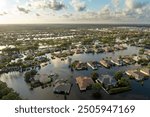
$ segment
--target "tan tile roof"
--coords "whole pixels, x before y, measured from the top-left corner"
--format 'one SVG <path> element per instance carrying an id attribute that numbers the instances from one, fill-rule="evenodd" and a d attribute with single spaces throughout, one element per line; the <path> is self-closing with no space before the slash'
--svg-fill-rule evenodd
<path id="1" fill-rule="evenodd" d="M 94 81 L 89 77 L 78 77 L 77 76 L 76 81 L 79 86 L 80 90 L 86 90 L 86 88 L 94 83 Z"/>

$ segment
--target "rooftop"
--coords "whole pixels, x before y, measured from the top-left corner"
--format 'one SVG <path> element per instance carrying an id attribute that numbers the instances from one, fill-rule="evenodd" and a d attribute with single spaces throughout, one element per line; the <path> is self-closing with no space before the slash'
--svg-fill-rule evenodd
<path id="1" fill-rule="evenodd" d="M 37 80 L 38 80 L 42 83 L 47 83 L 51 81 L 51 77 L 50 79 L 48 74 L 40 74 L 38 75 L 37 75 L 33 78 Z"/>
<path id="2" fill-rule="evenodd" d="M 112 76 L 108 75 L 103 75 L 99 77 L 100 82 L 104 84 L 105 85 L 109 86 L 110 85 L 114 85 L 112 86 L 116 85 L 117 82 Z"/>
<path id="3" fill-rule="evenodd" d="M 146 75 L 150 76 L 150 69 L 148 68 L 144 68 L 139 71 L 143 73 Z"/>
<path id="4" fill-rule="evenodd" d="M 77 85 L 78 84 L 81 91 L 84 90 L 88 89 L 86 88 L 88 87 L 93 84 L 94 84 L 94 81 L 89 77 L 80 77 L 82 76 L 76 78 Z"/>
<path id="5" fill-rule="evenodd" d="M 68 82 L 68 81 L 61 79 L 57 79 L 59 80 L 56 80 L 54 85 L 53 92 L 56 93 L 60 93 L 58 94 L 62 93 L 69 94 L 71 89 L 71 83 Z"/>

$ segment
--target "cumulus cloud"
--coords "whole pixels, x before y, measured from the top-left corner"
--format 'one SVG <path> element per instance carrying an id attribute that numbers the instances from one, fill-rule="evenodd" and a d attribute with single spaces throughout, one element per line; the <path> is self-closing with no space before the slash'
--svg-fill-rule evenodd
<path id="1" fill-rule="evenodd" d="M 132 0 L 125 0 L 126 10 L 125 9 L 124 14 L 127 16 L 125 17 L 131 18 L 131 17 L 136 19 L 137 20 L 141 20 L 141 19 L 145 20 L 145 18 L 148 19 L 144 16 L 147 16 L 147 11 L 150 12 L 149 5 L 149 3 L 147 2 L 143 2 Z"/>
<path id="2" fill-rule="evenodd" d="M 2 16 L 8 14 L 7 12 L 3 12 L 1 13 L 0 11 L 0 16 Z"/>
<path id="3" fill-rule="evenodd" d="M 76 11 L 82 11 L 86 10 L 86 6 L 85 2 L 78 0 L 71 0 L 71 4 Z"/>
<path id="4" fill-rule="evenodd" d="M 17 8 L 19 11 L 24 13 L 27 14 L 32 11 L 29 11 L 31 10 L 21 7 L 17 6 Z"/>
<path id="5" fill-rule="evenodd" d="M 133 8 L 137 8 L 136 9 L 145 7 L 148 3 L 149 2 L 136 2 L 133 4 Z"/>
<path id="6" fill-rule="evenodd" d="M 49 4 L 48 5 L 49 8 L 55 10 L 60 10 L 66 7 L 65 6 L 63 3 L 59 2 L 58 2 L 55 0 L 51 0 Z"/>
<path id="7" fill-rule="evenodd" d="M 74 15 L 71 13 L 66 14 L 62 15 L 63 18 L 70 18 Z"/>
<path id="8" fill-rule="evenodd" d="M 47 4 L 45 0 L 39 0 L 35 1 L 30 1 L 28 4 L 29 7 L 38 8 L 36 9 L 45 8 Z"/>
<path id="9" fill-rule="evenodd" d="M 103 7 L 100 12 L 101 15 L 109 15 L 110 14 L 110 10 L 109 5 L 107 5 Z"/>
<path id="10" fill-rule="evenodd" d="M 125 4 L 128 9 L 132 9 L 133 7 L 133 0 L 125 0 Z"/>
<path id="11" fill-rule="evenodd" d="M 115 7 L 118 7 L 120 3 L 120 0 L 112 0 L 113 3 Z"/>
<path id="12" fill-rule="evenodd" d="M 79 12 L 72 12 L 65 13 L 59 16 L 63 19 L 60 21 L 68 21 L 73 22 L 71 21 L 80 22 L 91 22 L 89 21 L 98 22 L 113 22 L 117 23 L 124 22 L 122 23 L 129 22 L 148 21 L 149 18 L 150 20 L 150 13 L 149 15 L 150 10 L 149 5 L 147 2 L 142 2 L 134 0 L 124 0 L 124 7 L 122 6 L 120 2 L 122 0 L 112 0 L 112 3 L 104 6 L 99 10 L 95 11 L 93 10 L 89 10 L 85 12 L 80 12 L 86 10 L 87 6 L 86 6 L 85 2 L 84 2 L 80 0 L 71 0 L 70 4 L 75 10 Z M 44 9 L 47 8 L 55 10 L 60 10 L 63 8 L 65 8 L 65 6 L 62 2 L 58 2 L 54 0 L 50 0 L 49 2 L 41 0 L 37 0 L 39 1 L 33 3 L 37 3 L 33 5 L 37 7 L 35 8 L 40 8 Z M 113 2 L 114 8 L 112 5 Z M 89 1 L 93 2 L 92 0 Z"/>
<path id="13" fill-rule="evenodd" d="M 56 0 L 45 1 L 47 0 L 43 1 L 45 0 L 39 0 L 37 1 L 33 1 L 28 5 L 35 7 L 35 8 L 44 9 L 48 9 L 46 8 L 50 9 L 58 11 L 56 10 L 61 10 L 66 7 L 65 6 L 62 2 L 59 2 Z"/>
<path id="14" fill-rule="evenodd" d="M 45 21 L 45 19 L 51 19 L 55 21 L 55 18 L 58 22 L 61 21 L 68 22 L 66 21 L 75 22 L 91 22 L 108 22 L 113 22 L 118 23 L 123 22 L 135 22 L 140 21 L 144 22 L 145 21 L 149 21 L 150 17 L 150 6 L 149 2 L 146 2 L 138 0 L 111 0 L 106 4 L 97 8 L 93 8 L 93 5 L 89 6 L 90 2 L 93 4 L 96 4 L 96 0 L 68 0 L 69 4 L 63 1 L 66 1 L 64 0 L 26 0 L 28 1 L 22 3 L 21 0 L 20 1 L 17 6 L 17 8 L 15 4 L 15 10 L 22 12 L 26 14 L 33 12 L 30 14 L 32 18 L 32 15 L 39 17 L 37 18 L 42 21 Z M 7 14 L 1 11 L 0 16 L 6 15 Z M 7 10 L 4 9 L 4 11 L 8 11 L 8 14 L 11 14 L 12 10 L 11 12 Z M 73 12 L 68 6 L 74 9 Z M 58 12 L 63 9 L 65 9 L 63 12 Z M 37 16 L 41 16 L 42 14 L 42 18 Z M 85 12 L 80 12 L 82 11 L 87 11 Z M 59 11 L 57 12 L 53 12 L 55 11 Z M 15 12 L 16 14 L 19 12 Z M 87 5 L 86 3 L 88 1 Z M 49 13 L 54 13 L 52 14 Z"/>
<path id="15" fill-rule="evenodd" d="M 38 13 L 36 13 L 36 16 L 40 16 L 40 14 Z"/>
<path id="16" fill-rule="evenodd" d="M 87 22 L 91 21 L 96 22 L 103 22 L 108 23 L 106 22 L 122 23 L 126 23 L 131 22 L 135 23 L 140 22 L 149 21 L 150 17 L 149 11 L 150 13 L 150 8 L 149 6 L 150 4 L 146 2 L 142 2 L 133 0 L 124 0 L 125 7 L 120 6 L 120 0 L 114 0 L 112 1 L 115 7 L 115 8 L 110 5 L 112 4 L 108 4 L 103 7 L 98 11 L 94 11 L 80 12 L 74 13 L 72 17 L 71 16 L 72 20 L 71 21 Z M 119 7 L 116 7 L 117 6 Z"/>
<path id="17" fill-rule="evenodd" d="M 29 3 L 28 6 L 31 7 L 33 6 Z"/>
<path id="18" fill-rule="evenodd" d="M 127 8 L 131 10 L 132 9 L 136 9 L 145 7 L 148 3 L 149 2 L 140 2 L 133 0 L 125 0 L 125 4 Z"/>

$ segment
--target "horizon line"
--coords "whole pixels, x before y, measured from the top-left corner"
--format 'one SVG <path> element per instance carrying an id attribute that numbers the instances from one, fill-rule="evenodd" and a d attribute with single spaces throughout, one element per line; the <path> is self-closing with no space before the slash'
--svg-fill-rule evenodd
<path id="1" fill-rule="evenodd" d="M 44 25 L 48 24 L 52 24 L 56 25 L 59 24 L 57 25 L 62 24 L 72 24 L 76 25 L 81 24 L 79 25 L 86 24 L 84 25 L 88 24 L 91 25 L 89 24 L 95 25 L 93 24 L 104 25 L 150 25 L 150 23 L 96 23 L 92 22 L 94 23 L 0 23 L 0 25 L 42 25 L 46 24 Z"/>

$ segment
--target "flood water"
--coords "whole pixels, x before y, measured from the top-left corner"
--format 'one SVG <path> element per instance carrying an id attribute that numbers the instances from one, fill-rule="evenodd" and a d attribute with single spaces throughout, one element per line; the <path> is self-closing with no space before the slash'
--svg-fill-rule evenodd
<path id="1" fill-rule="evenodd" d="M 48 87 L 44 89 L 40 87 L 33 89 L 35 90 L 30 90 L 30 86 L 24 82 L 23 73 L 13 72 L 12 73 L 4 74 L 0 76 L 0 80 L 7 83 L 8 86 L 12 88 L 17 92 L 18 92 L 23 99 L 36 100 L 64 100 L 64 95 L 54 94 L 53 91 L 53 87 Z M 66 96 L 68 100 L 91 100 L 95 99 L 92 96 L 93 91 L 89 90 L 85 92 L 80 92 L 80 91 L 77 84 L 76 85 L 75 78 L 78 76 L 90 76 L 93 71 L 90 67 L 88 70 L 82 71 L 77 71 L 71 72 L 71 71 L 68 67 L 68 60 L 62 61 L 59 59 L 54 59 L 56 60 L 51 60 L 51 64 L 48 65 L 40 70 L 39 73 L 46 74 L 44 73 L 49 74 L 51 70 L 52 71 L 59 74 L 59 78 L 64 78 L 70 80 L 73 85 L 70 94 Z M 128 92 L 122 93 L 121 94 L 109 95 L 105 92 L 104 93 L 103 89 L 100 90 L 101 96 L 100 100 L 114 100 L 118 99 L 119 100 L 138 99 L 142 99 L 147 100 L 145 99 L 150 99 L 150 79 L 146 80 L 145 80 L 143 86 L 141 83 L 134 80 L 130 80 L 132 88 L 132 90 Z M 127 50 L 119 51 L 118 51 L 114 53 L 91 54 L 75 54 L 75 55 L 71 57 L 73 61 L 76 60 L 80 60 L 84 62 L 91 61 L 98 61 L 103 58 L 108 57 L 116 58 L 117 57 L 121 55 L 127 55 L 138 54 L 139 48 L 135 47 L 131 47 L 129 46 Z M 96 72 L 100 74 L 105 74 L 114 75 L 115 72 L 120 70 L 123 71 L 130 69 L 140 68 L 139 67 L 138 65 L 128 65 L 130 66 L 117 67 L 117 66 L 110 68 L 112 69 L 107 69 L 103 67 L 100 67 Z M 50 58 L 52 56 L 49 54 L 46 55 Z"/>

